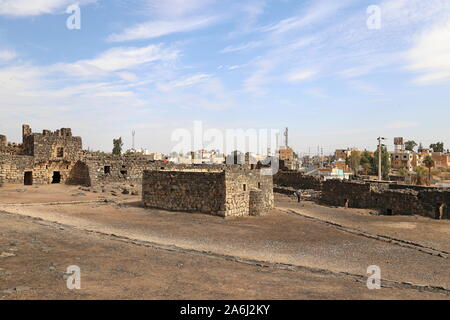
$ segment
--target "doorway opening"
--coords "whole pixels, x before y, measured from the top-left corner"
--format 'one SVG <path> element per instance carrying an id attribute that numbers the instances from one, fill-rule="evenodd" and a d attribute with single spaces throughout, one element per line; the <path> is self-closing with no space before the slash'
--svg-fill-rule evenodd
<path id="1" fill-rule="evenodd" d="M 52 184 L 57 184 L 61 183 L 61 176 L 60 172 L 56 171 L 54 173 L 53 171 Z"/>
<path id="2" fill-rule="evenodd" d="M 25 172 L 24 175 L 24 185 L 33 185 L 33 176 L 32 172 Z"/>

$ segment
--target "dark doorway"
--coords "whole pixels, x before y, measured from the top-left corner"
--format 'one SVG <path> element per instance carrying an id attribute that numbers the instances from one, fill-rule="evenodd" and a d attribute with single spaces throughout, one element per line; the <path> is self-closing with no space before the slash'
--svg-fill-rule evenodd
<path id="1" fill-rule="evenodd" d="M 104 169 L 104 173 L 106 174 L 110 174 L 111 172 L 111 167 L 109 166 L 105 166 Z"/>
<path id="2" fill-rule="evenodd" d="M 33 176 L 32 172 L 25 172 L 24 177 L 24 185 L 32 185 L 33 183 Z"/>
<path id="3" fill-rule="evenodd" d="M 386 208 L 386 215 L 392 216 L 393 214 L 393 210 L 388 208 L 387 210 Z"/>
<path id="4" fill-rule="evenodd" d="M 349 208 L 350 203 L 348 199 L 345 199 L 344 202 L 344 206 L 345 208 Z"/>
<path id="5" fill-rule="evenodd" d="M 55 172 L 53 173 L 52 184 L 57 184 L 61 183 L 61 176 L 60 172 Z"/>

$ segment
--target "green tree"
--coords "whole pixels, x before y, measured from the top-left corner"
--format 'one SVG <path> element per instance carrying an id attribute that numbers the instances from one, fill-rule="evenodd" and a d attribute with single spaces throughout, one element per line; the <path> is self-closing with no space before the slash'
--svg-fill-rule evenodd
<path id="1" fill-rule="evenodd" d="M 365 175 L 369 175 L 369 174 L 371 171 L 373 163 L 373 156 L 368 151 L 364 151 L 363 153 L 362 151 L 360 163 L 364 170 Z"/>
<path id="2" fill-rule="evenodd" d="M 381 167 L 382 175 L 383 179 L 388 179 L 389 177 L 390 172 L 391 168 L 390 155 L 388 151 L 386 146 L 381 147 Z M 372 165 L 374 169 L 374 173 L 378 174 L 379 161 L 378 160 L 379 151 L 377 148 L 377 150 L 374 154 L 373 160 L 373 164 Z"/>
<path id="3" fill-rule="evenodd" d="M 435 166 L 435 163 L 431 156 L 427 156 L 424 160 L 423 162 L 426 167 L 427 167 L 429 172 L 428 179 L 429 183 L 431 183 L 432 179 L 431 169 Z"/>
<path id="4" fill-rule="evenodd" d="M 414 151 L 415 147 L 419 145 L 414 141 L 410 140 L 412 141 L 406 141 L 405 144 L 405 149 L 409 151 Z"/>
<path id="5" fill-rule="evenodd" d="M 113 139 L 113 149 L 112 154 L 115 155 L 120 155 L 122 154 L 122 150 L 123 144 L 121 136 L 119 139 Z"/>
<path id="6" fill-rule="evenodd" d="M 436 142 L 438 143 L 431 144 L 430 147 L 435 152 L 444 152 L 444 143 L 442 142 Z"/>
<path id="7" fill-rule="evenodd" d="M 353 171 L 356 176 L 358 174 L 358 170 L 361 164 L 361 153 L 358 151 L 352 151 L 350 157 L 346 160 L 347 164 Z"/>

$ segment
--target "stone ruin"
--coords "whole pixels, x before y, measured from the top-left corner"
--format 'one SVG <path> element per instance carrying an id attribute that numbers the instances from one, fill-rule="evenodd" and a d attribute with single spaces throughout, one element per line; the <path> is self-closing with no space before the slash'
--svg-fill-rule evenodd
<path id="1" fill-rule="evenodd" d="M 378 210 L 381 214 L 390 215 L 420 215 L 435 219 L 450 219 L 450 189 L 430 187 L 403 185 L 392 183 L 369 181 L 370 182 L 330 180 L 323 182 L 322 193 L 320 202 L 327 205 L 354 208 L 362 208 Z"/>
<path id="2" fill-rule="evenodd" d="M 251 169 L 239 166 L 211 166 L 207 168 L 195 168 L 148 170 L 144 171 L 142 197 L 145 206 L 155 208 L 174 211 L 195 212 L 201 212 L 226 217 L 258 216 L 263 215 L 274 208 L 273 185 L 272 176 L 262 175 L 259 169 Z"/>
<path id="3" fill-rule="evenodd" d="M 100 156 L 83 151 L 81 138 L 73 136 L 71 129 L 65 128 L 54 131 L 45 130 L 41 133 L 33 133 L 29 125 L 22 125 L 22 144 L 9 144 L 5 135 L 0 135 L 0 184 L 22 184 L 27 185 L 64 184 L 92 187 L 117 183 L 143 185 L 143 201 L 147 206 L 169 210 L 201 212 L 225 217 L 236 216 L 263 215 L 273 208 L 273 176 L 262 175 L 259 169 L 255 169 L 253 165 L 177 165 L 160 161 L 153 161 L 143 155 L 132 155 L 116 156 L 112 155 Z"/>

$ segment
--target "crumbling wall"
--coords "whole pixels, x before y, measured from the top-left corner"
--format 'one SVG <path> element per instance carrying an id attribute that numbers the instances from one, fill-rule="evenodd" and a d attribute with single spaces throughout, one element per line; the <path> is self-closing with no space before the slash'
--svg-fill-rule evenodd
<path id="1" fill-rule="evenodd" d="M 274 175 L 273 180 L 274 184 L 285 187 L 291 187 L 297 189 L 309 189 L 313 190 L 320 191 L 322 187 L 322 181 L 318 178 L 311 176 L 306 175 L 302 173 L 293 171 L 280 171 Z"/>
<path id="2" fill-rule="evenodd" d="M 78 161 L 71 169 L 68 178 L 66 182 L 66 184 L 73 185 L 79 185 L 90 186 L 92 185 L 91 181 L 89 168 L 86 163 L 82 161 Z"/>
<path id="3" fill-rule="evenodd" d="M 70 129 L 63 129 L 52 132 L 46 130 L 41 134 L 35 133 L 32 135 L 33 139 L 33 155 L 37 161 L 43 161 L 52 160 L 56 161 L 63 160 L 76 162 L 81 157 L 82 151 L 82 141 L 81 137 L 73 137 Z"/>

